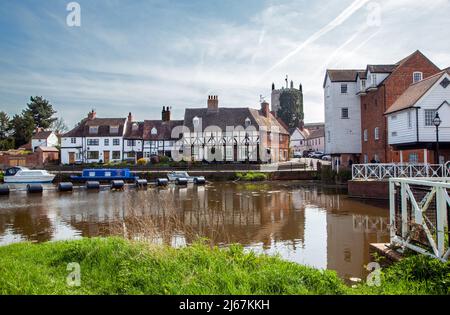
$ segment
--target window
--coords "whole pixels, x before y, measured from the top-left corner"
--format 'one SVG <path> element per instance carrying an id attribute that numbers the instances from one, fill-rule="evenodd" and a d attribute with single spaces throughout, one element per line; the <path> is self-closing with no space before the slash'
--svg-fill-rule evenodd
<path id="1" fill-rule="evenodd" d="M 327 142 L 330 143 L 330 131 L 327 131 Z"/>
<path id="2" fill-rule="evenodd" d="M 98 159 L 99 157 L 99 152 L 97 151 L 87 151 L 87 158 L 90 159 Z"/>
<path id="3" fill-rule="evenodd" d="M 409 164 L 410 163 L 418 163 L 418 153 L 410 153 L 408 157 Z"/>
<path id="4" fill-rule="evenodd" d="M 199 125 L 199 120 L 200 122 L 199 116 L 198 118 L 197 116 L 193 118 L 193 123 L 194 127 L 198 127 Z"/>
<path id="5" fill-rule="evenodd" d="M 135 121 L 132 125 L 132 129 L 133 131 L 137 131 L 139 127 L 137 123 Z"/>
<path id="6" fill-rule="evenodd" d="M 130 146 L 135 146 L 136 145 L 136 141 L 134 140 L 127 140 L 127 145 Z"/>
<path id="7" fill-rule="evenodd" d="M 120 144 L 120 139 L 115 138 L 114 140 L 113 138 L 113 146 L 119 146 Z"/>
<path id="8" fill-rule="evenodd" d="M 421 72 L 414 72 L 413 75 L 413 83 L 415 83 L 421 81 L 423 77 L 423 73 Z"/>
<path id="9" fill-rule="evenodd" d="M 246 128 L 251 125 L 251 120 L 247 117 L 245 120 L 245 126 Z"/>
<path id="10" fill-rule="evenodd" d="M 374 132 L 374 136 L 375 140 L 379 140 L 379 127 L 375 127 Z"/>
<path id="11" fill-rule="evenodd" d="M 99 144 L 99 139 L 87 139 L 87 145 L 96 146 L 100 145 Z"/>
<path id="12" fill-rule="evenodd" d="M 145 157 L 143 158 L 150 158 L 150 152 L 144 152 L 143 156 Z"/>
<path id="13" fill-rule="evenodd" d="M 366 86 L 366 80 L 361 80 L 361 90 L 365 90 Z"/>
<path id="14" fill-rule="evenodd" d="M 98 132 L 98 126 L 90 126 L 89 129 L 89 133 L 92 134 L 97 134 Z"/>
<path id="15" fill-rule="evenodd" d="M 117 160 L 119 160 L 121 155 L 120 151 L 112 151 L 112 159 Z"/>
<path id="16" fill-rule="evenodd" d="M 348 90 L 347 84 L 341 84 L 341 94 L 347 94 L 347 90 Z"/>
<path id="17" fill-rule="evenodd" d="M 377 81 L 376 74 L 372 74 L 371 77 L 372 85 L 375 86 L 377 85 Z"/>
<path id="18" fill-rule="evenodd" d="M 136 155 L 136 153 L 134 152 L 128 152 L 127 155 L 128 158 L 134 158 Z"/>
<path id="19" fill-rule="evenodd" d="M 154 135 L 158 134 L 157 133 L 157 130 L 154 126 L 151 130 L 151 134 Z"/>
<path id="20" fill-rule="evenodd" d="M 348 108 L 341 108 L 341 118 L 344 119 L 348 119 L 349 117 L 349 115 Z"/>
<path id="21" fill-rule="evenodd" d="M 71 144 L 76 144 L 76 138 L 71 138 Z"/>
<path id="22" fill-rule="evenodd" d="M 368 163 L 368 155 L 366 154 L 364 154 L 364 163 Z"/>
<path id="23" fill-rule="evenodd" d="M 396 137 L 397 135 L 397 131 L 396 133 L 395 131 L 391 133 L 392 137 Z"/>
<path id="24" fill-rule="evenodd" d="M 119 132 L 119 126 L 110 126 L 110 133 L 113 134 L 118 134 Z"/>
<path id="25" fill-rule="evenodd" d="M 397 115 L 392 115 L 391 118 L 391 120 L 396 120 L 397 119 Z"/>
<path id="26" fill-rule="evenodd" d="M 412 118 L 411 111 L 409 111 L 407 112 L 408 128 L 412 128 Z"/>
<path id="27" fill-rule="evenodd" d="M 433 118 L 435 117 L 435 113 L 436 111 L 432 109 L 426 109 L 424 110 L 425 118 L 425 126 L 433 126 Z"/>
<path id="28" fill-rule="evenodd" d="M 104 146 L 109 146 L 109 139 L 104 139 Z"/>
<path id="29" fill-rule="evenodd" d="M 364 129 L 363 135 L 364 137 L 364 141 L 367 142 L 368 140 L 368 133 L 367 129 Z"/>

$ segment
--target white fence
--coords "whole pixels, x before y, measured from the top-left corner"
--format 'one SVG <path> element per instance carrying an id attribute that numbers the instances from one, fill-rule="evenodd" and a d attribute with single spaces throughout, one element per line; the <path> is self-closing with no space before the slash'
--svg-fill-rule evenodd
<path id="1" fill-rule="evenodd" d="M 449 194 L 450 186 L 450 179 L 445 180 L 441 179 L 425 180 L 401 178 L 391 178 L 389 181 L 390 203 L 390 240 L 393 247 L 399 246 L 403 249 L 408 248 L 414 251 L 434 257 L 446 262 L 450 256 L 448 227 L 450 200 Z"/>
<path id="2" fill-rule="evenodd" d="M 450 177 L 450 161 L 445 164 L 396 164 L 392 163 L 384 164 L 380 163 L 368 164 L 352 164 L 352 180 L 383 180 L 391 178 L 413 178 L 422 177 L 426 178 L 443 177 Z"/>

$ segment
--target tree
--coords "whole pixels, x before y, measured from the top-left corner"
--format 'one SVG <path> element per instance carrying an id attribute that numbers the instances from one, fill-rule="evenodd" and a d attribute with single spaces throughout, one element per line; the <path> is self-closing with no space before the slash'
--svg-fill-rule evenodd
<path id="1" fill-rule="evenodd" d="M 15 145 L 19 147 L 20 146 L 30 141 L 34 130 L 36 126 L 33 116 L 29 112 L 23 111 L 22 115 L 14 115 L 10 122 L 10 126 L 12 133 L 12 137 L 15 141 Z"/>
<path id="2" fill-rule="evenodd" d="M 293 88 L 283 90 L 279 98 L 280 103 L 280 107 L 277 112 L 277 116 L 289 127 L 301 127 L 300 125 L 303 121 L 304 117 L 303 110 L 303 97 L 302 90 L 292 89 Z"/>
<path id="3" fill-rule="evenodd" d="M 54 131 L 57 134 L 62 134 L 67 132 L 68 131 L 68 127 L 65 122 L 63 118 L 57 118 L 51 125 L 50 129 Z"/>
<path id="4" fill-rule="evenodd" d="M 5 112 L 1 111 L 0 114 L 0 150 L 4 151 L 5 150 L 13 149 L 14 147 L 14 139 L 10 136 L 11 134 L 10 118 L 9 117 Z"/>
<path id="5" fill-rule="evenodd" d="M 30 115 L 34 121 L 35 127 L 39 127 L 44 129 L 48 129 L 57 118 L 52 117 L 56 112 L 51 104 L 45 99 L 40 96 L 36 96 L 34 97 L 30 97 L 30 103 L 27 104 L 27 108 L 24 110 L 23 114 Z"/>

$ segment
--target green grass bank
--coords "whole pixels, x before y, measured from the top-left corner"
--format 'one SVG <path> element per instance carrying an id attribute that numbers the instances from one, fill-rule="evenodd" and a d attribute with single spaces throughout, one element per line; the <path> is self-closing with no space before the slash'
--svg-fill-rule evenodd
<path id="1" fill-rule="evenodd" d="M 382 272 L 382 286 L 372 288 L 363 283 L 356 288 L 347 287 L 334 271 L 322 271 L 283 260 L 279 258 L 245 252 L 241 246 L 234 245 L 225 249 L 211 248 L 206 245 L 198 243 L 179 249 L 136 242 L 132 242 L 119 238 L 86 238 L 81 240 L 71 241 L 50 242 L 39 244 L 21 243 L 0 247 L 0 294 L 421 294 L 449 294 L 450 266 L 424 257 L 410 257 Z M 73 262 L 80 263 L 81 283 L 80 287 L 67 285 L 66 280 L 72 269 L 67 270 L 68 264 Z"/>

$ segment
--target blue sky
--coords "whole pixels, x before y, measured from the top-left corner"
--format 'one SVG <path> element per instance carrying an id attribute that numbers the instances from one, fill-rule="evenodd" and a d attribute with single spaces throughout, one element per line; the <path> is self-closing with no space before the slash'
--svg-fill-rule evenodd
<path id="1" fill-rule="evenodd" d="M 66 5 L 71 1 L 53 0 L 2 1 L 0 12 L 0 109 L 12 115 L 23 109 L 31 95 L 41 95 L 48 99 L 70 127 L 86 115 L 91 108 L 95 108 L 99 117 L 124 117 L 130 110 L 138 120 L 159 118 L 162 106 L 172 106 L 174 118 L 182 118 L 184 108 L 205 106 L 208 94 L 219 94 L 219 106 L 240 107 L 245 106 L 258 107 L 260 94 L 270 101 L 270 88 L 273 81 L 277 87 L 282 86 L 287 73 L 296 86 L 301 82 L 304 88 L 305 118 L 307 122 L 323 121 L 323 99 L 322 82 L 326 68 L 364 68 L 367 63 L 394 63 L 416 50 L 420 50 L 441 68 L 450 66 L 450 42 L 447 37 L 450 24 L 450 0 L 425 1 L 421 0 L 344 0 L 307 1 L 301 0 L 277 1 L 268 0 L 122 1 L 117 0 L 77 1 L 81 7 L 81 27 L 69 27 L 66 23 Z"/>

